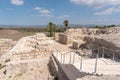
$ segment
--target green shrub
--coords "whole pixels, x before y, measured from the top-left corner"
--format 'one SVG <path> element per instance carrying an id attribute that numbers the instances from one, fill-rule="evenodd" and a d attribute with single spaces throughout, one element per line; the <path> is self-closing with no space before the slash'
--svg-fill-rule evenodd
<path id="1" fill-rule="evenodd" d="M 55 75 L 54 80 L 58 80 L 58 77 L 56 76 Z"/>
<path id="2" fill-rule="evenodd" d="M 2 69 L 4 67 L 1 63 L 0 65 L 0 69 Z"/>

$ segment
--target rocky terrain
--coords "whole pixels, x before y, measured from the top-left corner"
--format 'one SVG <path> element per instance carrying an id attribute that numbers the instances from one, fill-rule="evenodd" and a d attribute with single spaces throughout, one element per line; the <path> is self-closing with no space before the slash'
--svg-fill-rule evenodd
<path id="1" fill-rule="evenodd" d="M 92 80 L 119 80 L 120 78 L 120 76 L 114 76 L 110 75 L 112 76 L 85 76 L 79 79 L 75 79 L 78 80 L 89 80 L 87 79 Z"/>
<path id="2" fill-rule="evenodd" d="M 1 47 L 1 52 L 2 54 L 2 51 L 6 51 L 6 54 L 1 55 L 0 61 L 1 63 L 0 68 L 1 66 L 0 71 L 0 80 L 47 80 L 50 76 L 49 70 L 48 68 L 49 58 L 51 54 L 51 50 L 50 46 L 52 42 L 50 38 L 47 37 L 43 34 L 39 33 L 33 36 L 24 37 L 19 40 L 16 44 L 15 46 L 15 42 L 11 40 L 6 40 L 8 39 L 2 40 L 1 38 L 1 46 L 2 46 L 4 47 Z M 3 45 L 4 43 L 4 46 Z"/>
<path id="3" fill-rule="evenodd" d="M 65 34 L 61 33 L 60 35 L 59 33 L 59 37 L 57 36 L 56 35 L 56 40 L 60 42 L 60 43 L 67 44 L 72 44 L 72 47 L 75 49 L 81 49 L 85 50 L 83 49 L 89 50 L 96 49 L 100 47 L 105 47 L 113 50 L 116 56 L 116 57 L 120 58 L 119 50 L 120 48 L 120 43 L 119 45 L 120 37 L 119 39 L 120 33 L 120 28 L 118 27 L 115 27 L 111 28 L 104 28 L 100 29 L 96 28 L 80 28 L 72 29 L 72 28 L 67 30 Z M 106 54 L 108 54 L 107 52 Z"/>
<path id="4" fill-rule="evenodd" d="M 119 55 L 120 51 L 119 48 L 120 50 L 120 42 L 119 44 L 120 40 L 120 37 L 119 39 L 120 33 L 120 28 L 119 27 L 117 28 L 118 27 L 114 28 L 106 29 L 105 33 L 106 32 L 107 33 L 102 34 L 104 33 L 101 33 L 93 35 L 89 35 L 85 36 L 83 41 L 86 42 L 80 46 L 81 48 L 90 49 L 96 49 L 100 47 L 105 47 L 111 49 L 112 52 L 114 52 L 116 57 L 120 59 L 120 53 Z M 105 54 L 111 54 L 109 53 L 111 52 L 107 53 Z"/>
<path id="5" fill-rule="evenodd" d="M 68 29 L 65 34 L 61 33 L 56 35 L 56 40 L 65 45 L 71 45 L 70 47 L 73 49 L 77 49 L 75 50 L 79 51 L 80 55 L 82 55 L 88 59 L 95 58 L 96 58 L 96 52 L 97 54 L 99 50 L 99 58 L 101 58 L 103 53 L 103 47 L 104 49 L 104 58 L 109 59 L 114 61 L 114 60 L 119 63 L 120 56 L 119 51 L 120 47 L 119 45 L 120 37 L 119 39 L 120 32 L 120 28 L 118 27 L 113 28 L 115 27 L 111 28 L 99 29 L 86 28 L 85 30 L 85 28 L 77 29 L 78 28 L 74 29 Z M 95 76 L 87 75 L 79 79 L 76 80 L 99 80 L 103 79 L 104 80 L 119 80 L 120 78 L 120 76 L 118 75 L 111 75 Z M 94 54 L 95 52 L 95 56 L 93 56 Z M 118 67 L 117 69 L 119 69 Z M 63 38 L 65 39 L 62 39 Z M 66 57 L 65 58 L 66 60 Z"/>
<path id="6" fill-rule="evenodd" d="M 10 50 L 15 44 L 15 42 L 10 39 L 0 39 L 0 52 L 1 56 L 3 52 L 4 53 Z"/>
<path id="7" fill-rule="evenodd" d="M 50 38 L 46 37 L 46 35 L 42 33 L 38 33 L 32 36 L 23 37 L 21 38 L 17 41 L 15 41 L 11 39 L 0 39 L 0 80 L 48 80 L 48 78 L 52 78 L 50 79 L 53 80 L 53 78 L 50 74 L 48 64 L 50 60 L 49 60 L 53 51 L 54 51 L 52 47 L 53 45 L 61 51 L 65 51 L 70 49 L 74 49 L 80 51 L 81 54 L 90 59 L 92 57 L 90 57 L 93 53 L 93 49 L 96 49 L 100 47 L 104 47 L 110 49 L 112 49 L 115 53 L 115 58 L 119 59 L 120 57 L 119 51 L 120 47 L 119 40 L 120 42 L 120 37 L 119 39 L 120 34 L 120 30 L 119 26 L 114 28 L 99 29 L 93 28 L 72 29 L 68 29 L 65 33 L 57 33 L 55 37 L 56 41 L 58 41 L 58 42 L 55 42 Z M 83 77 L 79 80 L 102 80 L 100 79 L 107 80 L 119 80 L 120 78 L 120 76 L 119 75 L 109 76 L 110 75 L 104 76 L 93 76 L 87 75 Z M 113 55 L 110 54 L 114 52 L 110 52 L 106 50 L 105 55 L 105 57 L 110 58 L 114 55 L 112 54 Z M 62 45 L 58 43 L 59 42 L 61 43 L 63 43 Z"/>

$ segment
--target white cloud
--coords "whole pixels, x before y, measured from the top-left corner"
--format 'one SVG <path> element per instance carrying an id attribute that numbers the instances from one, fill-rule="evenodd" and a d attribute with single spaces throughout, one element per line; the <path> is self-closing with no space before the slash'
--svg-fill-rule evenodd
<path id="1" fill-rule="evenodd" d="M 69 18 L 69 15 L 62 15 L 64 16 L 60 16 L 57 18 L 62 19 Z"/>
<path id="2" fill-rule="evenodd" d="M 96 12 L 95 15 L 104 15 L 116 13 L 120 13 L 120 7 L 111 7 L 113 8 L 109 8 L 105 10 L 100 12 Z"/>
<path id="3" fill-rule="evenodd" d="M 23 5 L 24 4 L 24 0 L 11 0 L 11 3 L 15 5 Z"/>
<path id="4" fill-rule="evenodd" d="M 44 8 L 39 7 L 35 7 L 34 10 L 38 11 L 38 14 L 39 12 L 41 16 L 51 17 L 51 11 L 48 10 Z"/>
<path id="5" fill-rule="evenodd" d="M 85 5 L 96 8 L 100 8 L 105 6 L 114 5 L 120 5 L 120 0 L 69 0 L 73 3 L 74 3 L 78 5 Z"/>

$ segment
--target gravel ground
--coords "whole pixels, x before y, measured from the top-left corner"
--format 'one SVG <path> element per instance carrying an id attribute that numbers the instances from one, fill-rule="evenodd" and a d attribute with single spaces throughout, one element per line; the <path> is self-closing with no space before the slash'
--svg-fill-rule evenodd
<path id="1" fill-rule="evenodd" d="M 110 75 L 112 76 L 86 76 L 79 79 L 75 79 L 78 80 L 120 80 L 120 76 L 114 76 Z"/>

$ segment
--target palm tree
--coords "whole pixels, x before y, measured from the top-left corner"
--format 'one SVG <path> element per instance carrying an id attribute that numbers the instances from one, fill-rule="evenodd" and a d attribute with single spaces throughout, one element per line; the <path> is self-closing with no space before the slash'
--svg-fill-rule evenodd
<path id="1" fill-rule="evenodd" d="M 55 26 L 55 24 L 51 22 L 49 22 L 48 30 L 50 38 L 51 37 L 53 36 L 56 29 Z"/>
<path id="2" fill-rule="evenodd" d="M 68 27 L 69 22 L 70 21 L 66 20 L 63 22 L 65 26 L 65 32 Z"/>

